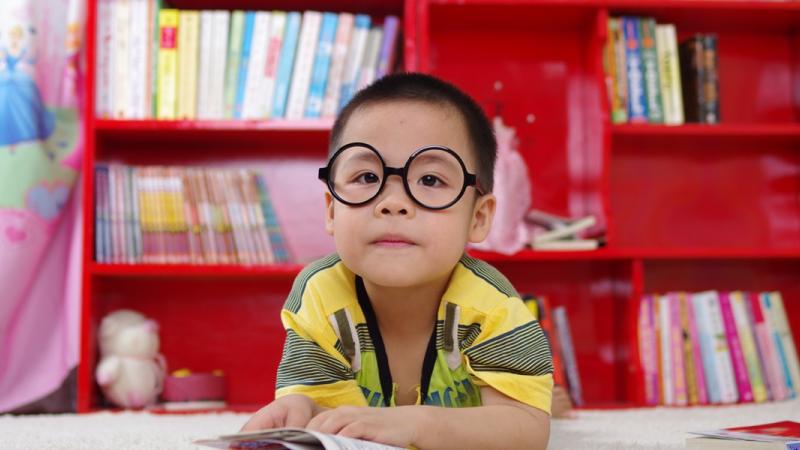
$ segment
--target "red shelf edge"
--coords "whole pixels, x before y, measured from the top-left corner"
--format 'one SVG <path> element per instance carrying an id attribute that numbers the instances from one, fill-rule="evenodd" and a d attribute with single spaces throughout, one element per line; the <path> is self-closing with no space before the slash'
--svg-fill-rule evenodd
<path id="1" fill-rule="evenodd" d="M 669 249 L 665 248 L 607 248 L 591 251 L 546 251 L 524 250 L 512 255 L 474 250 L 468 251 L 471 256 L 493 263 L 519 262 L 561 260 L 574 261 L 646 259 L 771 259 L 775 258 L 794 259 L 800 259 L 800 249 L 770 249 L 766 250 L 754 249 L 735 249 L 701 248 L 692 249 L 682 248 Z"/>
<path id="2" fill-rule="evenodd" d="M 613 136 L 707 136 L 732 137 L 800 137 L 800 124 L 718 124 L 714 125 L 693 123 L 673 126 L 669 125 L 637 124 L 614 124 L 611 128 Z"/>

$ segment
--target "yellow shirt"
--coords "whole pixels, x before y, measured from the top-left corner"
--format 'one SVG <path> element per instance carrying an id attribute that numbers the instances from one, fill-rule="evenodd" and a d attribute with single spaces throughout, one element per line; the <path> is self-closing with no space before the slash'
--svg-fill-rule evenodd
<path id="1" fill-rule="evenodd" d="M 463 407 L 480 405 L 480 386 L 489 386 L 518 401 L 549 413 L 553 383 L 551 354 L 545 337 L 538 323 L 505 277 L 488 264 L 465 255 L 456 266 L 439 306 L 436 329 L 432 333 L 424 363 L 417 404 Z M 323 407 L 334 407 L 344 405 L 367 406 L 394 406 L 396 384 L 392 384 L 385 353 L 372 309 L 361 279 L 344 265 L 338 255 L 334 254 L 310 264 L 298 276 L 281 314 L 287 336 L 278 372 L 276 398 L 293 393 L 308 395 Z"/>

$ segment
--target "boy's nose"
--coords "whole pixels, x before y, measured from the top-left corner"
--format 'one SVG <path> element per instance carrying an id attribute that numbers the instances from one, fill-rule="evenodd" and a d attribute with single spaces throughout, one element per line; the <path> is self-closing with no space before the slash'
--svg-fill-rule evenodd
<path id="1" fill-rule="evenodd" d="M 407 216 L 413 213 L 414 208 L 412 204 L 413 200 L 410 199 L 404 188 L 401 180 L 393 180 L 391 176 L 386 182 L 383 192 L 379 195 L 378 200 L 375 206 L 375 216 L 396 215 Z"/>

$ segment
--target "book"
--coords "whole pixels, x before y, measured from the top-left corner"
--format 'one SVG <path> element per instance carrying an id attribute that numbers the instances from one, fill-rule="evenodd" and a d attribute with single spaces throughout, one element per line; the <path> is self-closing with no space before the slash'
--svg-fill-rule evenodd
<path id="1" fill-rule="evenodd" d="M 267 62 L 270 33 L 269 27 L 271 19 L 271 13 L 259 10 L 255 15 L 251 44 L 250 60 L 247 66 L 247 74 L 243 92 L 241 118 L 246 119 L 263 119 L 266 115 L 266 91 L 269 87 L 267 83 Z"/>
<path id="2" fill-rule="evenodd" d="M 176 115 L 176 96 L 178 71 L 177 62 L 178 43 L 177 38 L 179 19 L 179 12 L 175 9 L 161 9 L 159 16 L 159 24 L 161 31 L 161 36 L 158 57 L 158 115 L 158 119 L 174 119 Z"/>
<path id="3" fill-rule="evenodd" d="M 687 439 L 687 449 L 777 449 L 796 450 L 800 449 L 800 423 L 792 421 L 781 421 L 777 422 L 755 425 L 732 427 L 722 429 L 702 431 L 691 431 L 689 433 L 701 436 Z"/>
<path id="4" fill-rule="evenodd" d="M 768 321 L 760 300 L 760 294 L 755 292 L 748 295 L 751 316 L 752 318 L 758 351 L 761 358 L 761 363 L 765 373 L 766 382 L 771 400 L 781 400 L 786 399 L 789 394 L 783 379 L 783 375 L 781 371 L 780 362 L 772 335 L 771 327 Z"/>
<path id="5" fill-rule="evenodd" d="M 303 14 L 301 27 L 287 103 L 286 118 L 294 120 L 302 120 L 310 88 L 311 77 L 318 44 L 322 20 L 322 13 L 318 11 L 305 11 Z"/>
<path id="6" fill-rule="evenodd" d="M 339 109 L 343 108 L 350 100 L 355 93 L 365 52 L 371 20 L 370 16 L 363 14 L 357 14 L 354 19 L 354 27 L 352 32 L 347 54 L 345 61 L 345 67 L 341 83 L 341 89 L 339 99 Z"/>
<path id="7" fill-rule="evenodd" d="M 666 25 L 656 25 L 656 47 L 658 58 L 659 76 L 664 114 L 664 123 L 668 125 L 679 125 L 684 123 L 683 105 L 679 61 L 678 57 L 676 27 L 670 23 Z"/>
<path id="8" fill-rule="evenodd" d="M 178 85 L 177 102 L 177 119 L 193 120 L 197 114 L 198 72 L 198 63 L 200 31 L 200 15 L 199 11 L 182 10 L 179 15 L 178 38 L 178 70 L 177 81 Z"/>
<path id="9" fill-rule="evenodd" d="M 659 402 L 659 387 L 657 339 L 655 329 L 655 318 L 653 300 L 653 295 L 646 295 L 641 298 L 638 316 L 638 333 L 639 353 L 640 363 L 643 369 L 645 401 L 649 405 L 657 405 Z"/>
<path id="10" fill-rule="evenodd" d="M 383 24 L 383 34 L 378 57 L 377 66 L 375 73 L 375 79 L 378 79 L 390 73 L 395 65 L 396 52 L 399 29 L 399 18 L 396 16 L 387 16 Z"/>
<path id="11" fill-rule="evenodd" d="M 793 398 L 797 396 L 800 391 L 800 386 L 798 386 L 798 366 L 796 350 L 793 341 L 784 309 L 781 295 L 776 292 L 765 292 L 761 294 L 762 306 L 768 321 L 772 330 L 772 334 L 781 364 L 782 373 L 789 396 Z"/>
<path id="12" fill-rule="evenodd" d="M 702 118 L 701 122 L 708 124 L 716 124 L 720 122 L 719 91 L 718 66 L 717 43 L 717 36 L 713 34 L 705 34 L 703 37 L 703 61 L 705 70 L 703 79 L 702 79 L 704 94 L 704 102 L 702 106 Z"/>
<path id="13" fill-rule="evenodd" d="M 241 119 L 244 102 L 252 48 L 253 44 L 253 37 L 256 15 L 255 11 L 248 11 L 245 13 L 244 28 L 242 38 L 242 46 L 239 57 L 239 65 L 236 74 L 233 115 L 234 118 Z"/>
<path id="14" fill-rule="evenodd" d="M 664 118 L 662 100 L 661 83 L 659 77 L 658 59 L 656 47 L 656 23 L 654 18 L 644 18 L 639 20 L 639 27 L 641 47 L 642 70 L 643 70 L 648 116 L 648 123 L 664 123 Z"/>
<path id="15" fill-rule="evenodd" d="M 626 71 L 628 82 L 628 106 L 627 104 L 629 122 L 636 123 L 647 123 L 649 116 L 647 106 L 647 99 L 644 76 L 642 61 L 640 29 L 638 23 L 640 19 L 633 17 L 622 17 L 621 20 L 625 42 L 626 53 L 625 57 L 626 65 Z"/>
<path id="16" fill-rule="evenodd" d="M 561 350 L 569 387 L 570 397 L 577 406 L 582 406 L 584 403 L 583 399 L 582 388 L 575 349 L 572 338 L 569 322 L 566 313 L 565 307 L 560 306 L 553 309 L 553 314 L 552 316 Z"/>
<path id="17" fill-rule="evenodd" d="M 326 434 L 309 430 L 297 428 L 278 428 L 247 432 L 243 432 L 219 436 L 215 438 L 194 440 L 193 444 L 217 448 L 269 448 L 273 449 L 280 448 L 311 450 L 319 449 L 334 450 L 400 450 L 400 448 L 378 443 L 335 435 Z"/>
<path id="18" fill-rule="evenodd" d="M 322 16 L 322 20 L 320 32 L 310 80 L 309 92 L 306 101 L 304 117 L 313 118 L 321 117 L 322 108 L 329 74 L 338 19 L 338 15 L 326 11 Z"/>
<path id="19" fill-rule="evenodd" d="M 300 31 L 301 21 L 301 13 L 294 11 L 288 13 L 286 16 L 284 32 L 280 54 L 276 72 L 271 117 L 276 118 L 284 118 L 286 113 L 286 108 L 294 63 Z"/>
<path id="20" fill-rule="evenodd" d="M 624 79 L 624 71 L 619 71 L 618 59 L 620 59 L 617 42 L 622 41 L 624 43 L 621 31 L 619 18 L 614 17 L 610 17 L 607 22 L 607 37 L 604 47 L 604 63 L 606 78 L 606 86 L 607 94 L 610 100 L 610 108 L 611 120 L 613 124 L 625 123 L 627 120 L 627 112 L 624 101 L 625 97 L 625 93 L 620 90 L 621 86 L 618 80 L 621 78 Z M 624 70 L 624 51 L 622 58 Z M 623 89 L 627 89 L 624 84 L 622 84 Z"/>
<path id="21" fill-rule="evenodd" d="M 753 326 L 747 312 L 745 295 L 743 292 L 735 291 L 729 294 L 729 298 L 743 354 L 752 388 L 753 400 L 757 402 L 762 402 L 768 399 L 767 389 L 763 379 L 762 368 L 759 359 L 753 332 Z"/>
<path id="22" fill-rule="evenodd" d="M 345 61 L 354 25 L 354 15 L 350 13 L 340 13 L 338 19 L 338 23 L 332 52 L 331 61 L 327 84 L 323 102 L 321 116 L 327 118 L 331 118 L 335 116 L 338 110 L 340 92 L 345 68 Z"/>
<path id="23" fill-rule="evenodd" d="M 705 91 L 704 86 L 705 72 L 703 39 L 702 35 L 697 34 L 682 43 L 679 45 L 679 54 L 681 79 L 684 104 L 684 116 L 686 122 L 695 123 L 702 123 L 702 112 L 705 102 Z"/>
<path id="24" fill-rule="evenodd" d="M 224 93 L 223 97 L 224 101 L 223 117 L 229 119 L 234 117 L 239 72 L 245 32 L 245 26 L 246 12 L 242 10 L 235 10 L 230 15 L 229 33 L 227 36 L 227 43 L 226 64 L 224 78 Z"/>
<path id="25" fill-rule="evenodd" d="M 747 402 L 753 401 L 753 396 L 747 368 L 742 349 L 741 344 L 732 309 L 728 292 L 721 292 L 719 296 L 721 313 L 726 337 L 730 351 L 730 355 L 739 396 L 740 400 Z"/>
<path id="26" fill-rule="evenodd" d="M 593 239 L 565 239 L 559 240 L 532 244 L 534 249 L 542 251 L 580 251 L 595 250 L 600 246 L 600 241 Z"/>
<path id="27" fill-rule="evenodd" d="M 596 224 L 596 219 L 594 215 L 590 215 L 585 217 L 563 221 L 554 222 L 553 227 L 545 231 L 534 234 L 533 245 L 535 247 L 539 244 L 561 240 L 568 238 L 577 238 L 580 232 L 590 228 Z"/>

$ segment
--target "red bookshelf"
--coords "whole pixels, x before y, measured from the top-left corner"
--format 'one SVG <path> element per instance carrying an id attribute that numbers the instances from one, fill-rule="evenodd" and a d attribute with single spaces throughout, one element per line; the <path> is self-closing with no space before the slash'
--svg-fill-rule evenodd
<path id="1" fill-rule="evenodd" d="M 516 128 L 531 177 L 534 208 L 576 215 L 595 214 L 606 224 L 608 245 L 596 252 L 558 252 L 524 251 L 514 255 L 472 252 L 497 266 L 519 290 L 548 295 L 554 305 L 565 305 L 570 315 L 587 406 L 633 406 L 645 403 L 636 338 L 636 312 L 641 294 L 677 290 L 781 290 L 793 330 L 800 330 L 800 286 L 795 275 L 800 267 L 800 125 L 798 121 L 800 68 L 796 30 L 800 22 L 800 4 L 793 2 L 749 1 L 642 1 L 562 0 L 558 1 L 420 0 L 418 4 L 416 68 L 447 78 L 471 93 L 490 114 L 500 113 L 505 122 Z M 608 16 L 654 16 L 660 22 L 676 24 L 680 39 L 698 31 L 718 34 L 722 124 L 716 125 L 611 125 L 601 58 Z"/>
<path id="2" fill-rule="evenodd" d="M 378 17 L 390 13 L 403 17 L 404 67 L 445 77 L 473 95 L 490 115 L 501 114 L 505 122 L 516 128 L 531 178 L 534 207 L 569 215 L 594 214 L 607 229 L 607 246 L 597 251 L 569 252 L 523 251 L 515 255 L 470 251 L 506 274 L 520 291 L 546 295 L 569 312 L 587 406 L 622 407 L 643 405 L 644 397 L 636 340 L 636 312 L 641 294 L 674 290 L 734 289 L 781 290 L 798 347 L 800 343 L 800 172 L 800 74 L 799 3 L 770 1 L 496 0 L 315 1 L 181 0 L 170 3 L 178 8 L 313 9 L 366 12 Z M 80 412 L 103 408 L 93 376 L 96 361 L 96 329 L 106 312 L 125 307 L 137 309 L 161 323 L 162 350 L 172 369 L 223 370 L 228 375 L 230 408 L 251 410 L 271 400 L 284 336 L 278 313 L 301 265 L 257 266 L 125 265 L 97 264 L 93 259 L 93 168 L 96 162 L 121 161 L 130 164 L 219 164 L 239 160 L 282 158 L 325 158 L 331 121 L 131 121 L 97 120 L 87 111 L 84 192 L 84 283 L 78 405 Z M 721 125 L 611 125 L 601 59 L 607 17 L 624 14 L 652 16 L 676 24 L 680 38 L 695 32 L 713 32 L 719 35 Z M 87 104 L 93 105 L 95 2 L 89 2 Z"/>

